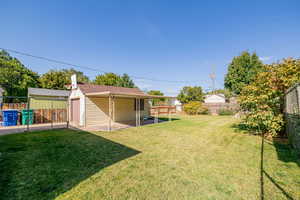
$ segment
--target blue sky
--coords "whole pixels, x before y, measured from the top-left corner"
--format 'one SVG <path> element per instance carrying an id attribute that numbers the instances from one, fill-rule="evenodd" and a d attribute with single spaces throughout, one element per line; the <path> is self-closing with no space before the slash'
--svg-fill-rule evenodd
<path id="1" fill-rule="evenodd" d="M 180 81 L 191 81 L 186 83 L 173 83 L 134 79 L 141 89 L 158 89 L 169 95 L 175 95 L 185 85 L 199 85 L 207 89 L 210 85 L 209 73 L 215 68 L 217 79 L 217 87 L 221 89 L 228 64 L 232 58 L 244 50 L 256 51 L 265 63 L 275 62 L 289 56 L 298 58 L 300 50 L 300 1 L 281 1 L 277 0 L 269 1 L 212 1 L 191 1 L 138 0 L 76 1 L 29 1 L 11 1 L 1 1 L 0 14 L 1 21 L 0 42 L 0 47 L 18 50 L 36 55 L 43 56 L 76 64 L 88 66 L 101 70 L 114 72 L 119 74 L 126 73 L 133 76 L 146 77 L 157 79 Z M 21 60 L 26 66 L 39 73 L 43 73 L 51 69 L 57 69 L 69 67 L 18 55 L 12 54 Z M 91 78 L 95 78 L 96 72 L 78 68 Z"/>

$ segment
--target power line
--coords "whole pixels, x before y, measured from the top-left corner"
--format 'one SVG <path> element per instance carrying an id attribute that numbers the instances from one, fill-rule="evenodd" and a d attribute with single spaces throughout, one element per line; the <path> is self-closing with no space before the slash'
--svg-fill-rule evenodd
<path id="1" fill-rule="evenodd" d="M 4 48 L 0 47 L 0 49 L 17 54 L 21 55 L 38 59 L 43 60 L 54 63 L 71 66 L 76 68 L 80 68 L 92 71 L 104 73 L 109 73 L 109 72 L 91 67 L 87 66 L 74 64 L 67 62 L 54 59 L 41 56 L 39 56 L 23 52 L 11 49 Z M 198 82 L 201 80 L 184 80 L 180 81 L 172 80 L 167 80 L 151 78 L 136 76 L 131 76 L 131 75 L 129 76 L 135 79 L 148 80 L 148 81 L 159 82 L 178 83 L 187 83 Z"/>

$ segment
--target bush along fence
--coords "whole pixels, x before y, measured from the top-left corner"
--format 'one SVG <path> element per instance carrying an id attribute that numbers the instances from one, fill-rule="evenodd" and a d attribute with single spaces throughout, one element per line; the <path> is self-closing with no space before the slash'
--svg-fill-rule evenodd
<path id="1" fill-rule="evenodd" d="M 68 107 L 68 98 L 48 97 L 0 97 L 3 101 L 1 102 L 18 102 L 16 103 L 1 103 L 0 110 L 0 136 L 2 132 L 3 133 L 16 132 L 20 132 L 32 130 L 36 130 L 56 128 L 66 128 L 69 126 Z"/>
<path id="2" fill-rule="evenodd" d="M 296 148 L 299 152 L 300 150 L 300 84 L 296 84 L 295 86 L 288 89 L 285 95 L 285 114 L 286 128 L 286 132 L 290 142 L 294 148 Z"/>

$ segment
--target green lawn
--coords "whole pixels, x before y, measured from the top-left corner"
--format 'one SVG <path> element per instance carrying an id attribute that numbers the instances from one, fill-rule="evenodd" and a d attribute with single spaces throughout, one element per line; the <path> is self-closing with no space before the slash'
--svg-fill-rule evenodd
<path id="1" fill-rule="evenodd" d="M 226 116 L 197 116 L 193 117 L 181 116 L 178 120 L 136 128 L 132 128 L 113 132 L 99 132 L 93 133 L 68 130 L 59 130 L 36 132 L 3 136 L 0 137 L 0 199 L 82 199 L 245 199 L 260 199 L 262 194 L 267 199 L 300 199 L 300 163 L 299 156 L 286 145 L 265 141 L 263 155 L 263 166 L 261 170 L 261 138 L 240 131 L 234 128 L 237 119 Z"/>

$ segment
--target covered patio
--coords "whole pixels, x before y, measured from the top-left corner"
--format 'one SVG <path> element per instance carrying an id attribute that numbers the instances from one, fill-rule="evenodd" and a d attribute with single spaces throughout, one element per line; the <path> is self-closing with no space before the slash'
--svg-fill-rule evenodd
<path id="1" fill-rule="evenodd" d="M 112 131 L 126 128 L 135 127 L 156 123 L 164 122 L 167 120 L 159 120 L 159 115 L 163 114 L 168 117 L 168 120 L 171 121 L 171 116 L 175 111 L 175 107 L 170 105 L 171 106 L 164 106 L 165 110 L 162 113 L 160 107 L 156 107 L 151 105 L 151 101 L 154 99 L 166 99 L 167 103 L 171 103 L 170 99 L 174 97 L 164 96 L 160 96 L 144 94 L 136 94 L 117 92 L 109 92 L 98 92 L 86 93 L 86 108 L 90 105 L 88 105 L 92 101 L 98 98 L 107 99 L 106 104 L 107 102 L 107 112 L 105 112 L 107 119 L 100 123 L 92 125 L 88 125 L 88 117 L 86 117 L 85 125 L 83 129 L 91 131 Z M 134 106 L 134 111 L 130 109 Z M 88 116 L 88 113 L 85 114 Z"/>

